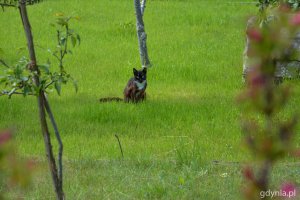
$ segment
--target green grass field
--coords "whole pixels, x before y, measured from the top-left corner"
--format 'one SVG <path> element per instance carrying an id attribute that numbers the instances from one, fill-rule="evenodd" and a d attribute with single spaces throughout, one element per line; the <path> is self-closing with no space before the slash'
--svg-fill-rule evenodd
<path id="1" fill-rule="evenodd" d="M 235 1 L 190 0 L 186 1 L 175 0 L 171 1 L 155 0 L 148 2 L 144 17 L 146 31 L 148 35 L 148 52 L 153 66 L 148 72 L 147 101 L 137 105 L 121 103 L 111 103 L 99 104 L 98 98 L 110 96 L 121 96 L 125 85 L 132 74 L 132 68 L 140 66 L 138 47 L 135 29 L 135 15 L 132 1 L 102 0 L 81 1 L 77 0 L 60 1 L 56 0 L 47 0 L 42 3 L 28 8 L 35 44 L 42 47 L 55 47 L 55 29 L 49 26 L 56 12 L 74 13 L 82 18 L 79 22 L 75 22 L 71 25 L 81 34 L 82 42 L 66 60 L 65 67 L 78 80 L 79 90 L 76 94 L 71 84 L 63 88 L 62 95 L 58 96 L 55 92 L 49 95 L 51 105 L 59 126 L 64 144 L 64 188 L 67 199 L 241 199 L 240 192 L 243 181 L 241 173 L 241 165 L 235 162 L 244 162 L 252 158 L 242 143 L 243 135 L 240 128 L 240 120 L 243 112 L 235 99 L 244 87 L 241 80 L 245 25 L 247 17 L 256 13 L 257 9 L 254 4 L 239 3 Z M 37 103 L 34 97 L 14 97 L 10 100 L 5 97 L 0 97 L 0 129 L 11 127 L 16 128 L 16 140 L 18 149 L 23 157 L 36 159 L 39 167 L 35 171 L 32 186 L 25 192 L 10 191 L 7 195 L 8 199 L 55 199 L 52 184 L 45 157 L 42 135 L 38 121 Z M 27 46 L 18 11 L 14 9 L 7 9 L 0 13 L 0 46 L 4 51 L 7 62 L 13 64 L 23 55 L 28 55 L 26 50 L 18 52 L 19 48 Z M 290 162 L 295 162 L 292 158 L 285 160 L 291 164 L 279 164 L 274 171 L 274 183 L 284 180 L 295 179 L 299 184 L 300 173 L 299 166 Z M 293 111 L 299 111 L 300 95 L 299 81 L 290 81 L 294 88 L 294 93 L 283 116 L 288 117 Z M 50 56 L 42 48 L 36 48 L 38 63 L 45 63 Z M 122 160 L 115 134 L 119 135 L 125 152 Z M 55 60 L 51 58 L 52 68 L 56 66 Z M 299 135 L 296 144 L 300 142 Z"/>

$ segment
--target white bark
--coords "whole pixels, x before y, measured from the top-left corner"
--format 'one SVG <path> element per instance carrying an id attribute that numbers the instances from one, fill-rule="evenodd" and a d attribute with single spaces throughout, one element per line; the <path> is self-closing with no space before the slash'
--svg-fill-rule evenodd
<path id="1" fill-rule="evenodd" d="M 141 11 L 142 17 L 144 14 L 144 13 L 146 6 L 146 0 L 142 0 L 141 3 Z"/>
<path id="2" fill-rule="evenodd" d="M 135 9 L 136 19 L 137 36 L 138 38 L 139 50 L 142 67 L 145 68 L 149 67 L 151 65 L 148 56 L 147 47 L 146 43 L 147 37 L 144 26 L 142 8 L 144 12 L 146 0 L 145 2 L 145 0 L 142 1 L 143 9 L 141 6 L 140 0 L 134 0 Z"/>

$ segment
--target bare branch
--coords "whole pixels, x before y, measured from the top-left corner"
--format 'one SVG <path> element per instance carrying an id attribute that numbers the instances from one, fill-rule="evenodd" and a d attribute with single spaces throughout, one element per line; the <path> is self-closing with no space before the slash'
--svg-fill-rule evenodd
<path id="1" fill-rule="evenodd" d="M 0 59 L 0 64 L 1 64 L 6 67 L 9 68 L 10 68 L 10 66 L 4 62 L 4 61 Z"/>
<path id="2" fill-rule="evenodd" d="M 4 3 L 0 3 L 0 5 L 2 8 L 3 10 L 4 8 L 5 7 L 18 7 L 16 5 L 12 4 Z"/>
<path id="3" fill-rule="evenodd" d="M 14 0 L 12 1 L 8 1 L 10 2 L 4 1 L 0 2 L 0 8 L 1 6 L 4 11 L 4 7 L 15 7 L 15 8 L 19 7 L 19 3 L 21 3 L 17 1 L 19 0 Z M 33 5 L 41 2 L 43 0 L 27 0 L 23 2 L 27 5 Z"/>
<path id="4" fill-rule="evenodd" d="M 45 108 L 47 112 L 51 122 L 54 129 L 55 135 L 59 145 L 58 162 L 58 173 L 59 183 L 62 187 L 63 183 L 63 166 L 62 161 L 63 149 L 63 145 L 58 128 L 54 117 L 47 99 L 46 95 L 44 93 L 44 98 Z"/>
<path id="5" fill-rule="evenodd" d="M 6 95 L 10 97 L 10 96 L 15 95 L 24 95 L 24 93 L 20 92 L 16 92 L 16 90 L 14 87 L 15 90 L 8 92 L 10 91 L 1 91 L 0 96 L 2 96 Z M 35 94 L 33 93 L 28 93 L 25 95 L 35 96 Z"/>
<path id="6" fill-rule="evenodd" d="M 124 157 L 123 151 L 120 140 L 117 134 L 115 134 L 115 136 L 117 139 L 121 153 L 123 159 Z"/>
<path id="7" fill-rule="evenodd" d="M 52 81 L 46 85 L 44 89 L 46 90 L 46 89 L 54 83 L 54 81 Z"/>

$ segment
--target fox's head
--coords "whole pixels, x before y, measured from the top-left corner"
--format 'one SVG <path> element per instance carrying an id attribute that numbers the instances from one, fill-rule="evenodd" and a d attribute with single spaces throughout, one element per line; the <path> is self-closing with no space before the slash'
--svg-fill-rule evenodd
<path id="1" fill-rule="evenodd" d="M 135 81 L 137 81 L 141 83 L 145 81 L 146 81 L 146 78 L 147 70 L 148 69 L 144 68 L 141 70 L 137 70 L 134 68 L 133 67 L 133 72 Z"/>

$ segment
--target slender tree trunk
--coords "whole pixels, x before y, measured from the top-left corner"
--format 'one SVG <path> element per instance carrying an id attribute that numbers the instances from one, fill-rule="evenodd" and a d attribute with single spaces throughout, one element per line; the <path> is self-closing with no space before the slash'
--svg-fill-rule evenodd
<path id="1" fill-rule="evenodd" d="M 147 35 L 145 31 L 143 19 L 143 15 L 145 7 L 146 1 L 144 0 L 142 2 L 142 7 L 140 1 L 141 0 L 134 0 L 135 10 L 136 18 L 136 22 L 137 34 L 138 38 L 139 50 L 141 61 L 142 67 L 144 67 L 146 68 L 150 66 L 151 65 L 148 56 L 147 47 L 146 43 L 147 37 Z"/>
<path id="2" fill-rule="evenodd" d="M 146 6 L 146 0 L 142 0 L 141 3 L 141 11 L 142 17 L 144 14 L 144 13 Z"/>
<path id="3" fill-rule="evenodd" d="M 59 145 L 58 162 L 58 172 L 59 184 L 62 188 L 63 182 L 63 166 L 62 159 L 63 149 L 63 145 L 58 128 L 53 114 L 51 109 L 50 105 L 46 96 L 46 94 L 44 94 L 44 101 L 45 107 L 51 122 L 55 132 L 55 135 L 57 139 Z"/>
<path id="4" fill-rule="evenodd" d="M 53 155 L 52 145 L 51 144 L 50 135 L 46 119 L 45 104 L 44 91 L 40 90 L 37 96 L 40 122 L 46 151 L 46 156 L 47 156 L 52 178 L 57 200 L 64 200 L 64 195 L 61 182 L 58 175 L 55 159 Z M 33 78 L 34 83 L 38 89 L 40 85 L 39 75 L 40 73 L 36 63 L 37 63 L 35 53 L 31 28 L 27 13 L 26 4 L 26 0 L 19 0 L 19 9 L 21 18 L 26 36 L 29 54 L 31 63 L 30 62 L 29 69 L 37 74 Z"/>

